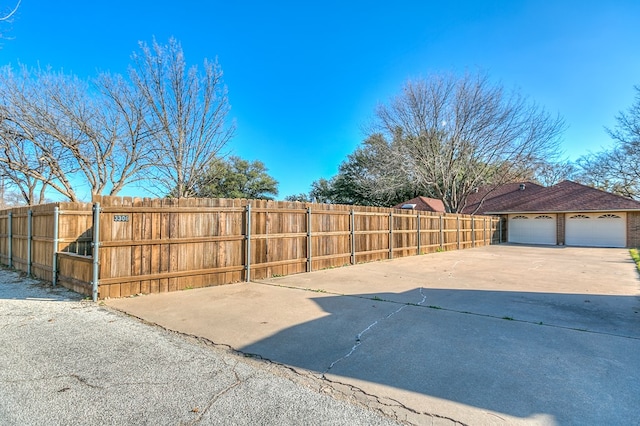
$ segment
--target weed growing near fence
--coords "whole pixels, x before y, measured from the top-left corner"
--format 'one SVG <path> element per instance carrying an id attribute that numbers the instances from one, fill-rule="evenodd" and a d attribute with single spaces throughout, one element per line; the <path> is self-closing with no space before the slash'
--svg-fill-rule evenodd
<path id="1" fill-rule="evenodd" d="M 639 272 L 640 272 L 640 248 L 634 248 L 630 249 L 630 254 L 632 258 L 636 264 Z"/>

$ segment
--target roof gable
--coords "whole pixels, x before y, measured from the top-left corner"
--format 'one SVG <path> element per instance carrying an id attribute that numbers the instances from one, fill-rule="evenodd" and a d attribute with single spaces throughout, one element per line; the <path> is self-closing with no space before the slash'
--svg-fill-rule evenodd
<path id="1" fill-rule="evenodd" d="M 403 205 L 408 204 L 416 204 L 414 210 L 422 211 L 437 212 L 445 212 L 445 208 L 443 202 L 437 199 L 419 196 L 412 199 L 399 204 L 393 207 L 397 209 L 401 209 Z"/>

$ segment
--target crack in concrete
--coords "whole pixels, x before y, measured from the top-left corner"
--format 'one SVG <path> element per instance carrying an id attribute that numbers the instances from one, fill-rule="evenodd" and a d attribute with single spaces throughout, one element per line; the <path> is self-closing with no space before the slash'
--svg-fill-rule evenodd
<path id="1" fill-rule="evenodd" d="M 77 380 L 82 384 L 91 388 L 96 389 L 102 389 L 102 387 L 100 386 L 94 385 L 88 382 L 88 380 L 76 374 L 72 374 L 67 377 L 70 377 L 74 378 Z"/>
<path id="2" fill-rule="evenodd" d="M 0 325 L 0 330 L 4 330 L 5 328 L 14 327 L 22 327 L 27 324 L 23 321 L 21 322 L 13 323 Z"/>
<path id="3" fill-rule="evenodd" d="M 340 358 L 332 362 L 326 370 L 322 373 L 323 375 L 333 368 L 337 364 L 342 361 L 350 357 L 357 349 L 361 345 L 362 341 L 362 336 L 369 331 L 374 327 L 381 321 L 388 319 L 394 315 L 398 313 L 404 309 L 408 306 L 421 306 L 426 300 L 426 296 L 423 292 L 422 286 L 419 290 L 423 300 L 416 304 L 410 303 L 405 303 L 395 311 L 392 312 L 386 316 L 375 321 L 367 326 L 366 328 L 356 335 L 355 342 L 351 349 L 347 354 Z"/>
<path id="4" fill-rule="evenodd" d="M 264 367 L 272 366 L 276 368 L 275 372 L 282 377 L 316 391 L 328 395 L 333 398 L 349 402 L 378 413 L 383 416 L 405 424 L 412 425 L 425 424 L 419 419 L 411 422 L 407 417 L 416 416 L 422 416 L 449 421 L 454 425 L 467 426 L 466 424 L 452 418 L 424 411 L 418 411 L 392 398 L 373 395 L 354 385 L 340 382 L 326 377 L 323 373 L 319 373 L 304 369 L 298 368 L 275 361 L 258 354 L 241 351 L 227 344 L 215 342 L 204 337 L 174 330 L 122 311 L 112 308 L 107 308 L 123 315 L 136 319 L 144 324 L 152 326 L 172 334 L 185 338 L 192 339 L 201 344 L 224 350 L 231 354 L 245 358 L 247 362 L 255 362 Z M 205 412 L 211 408 L 216 400 L 243 382 L 233 370 L 238 380 L 214 396 L 204 412 L 187 424 L 192 425 L 200 422 Z M 384 318 L 388 318 L 399 312 L 407 306 L 419 306 L 426 301 L 426 297 L 420 288 L 420 292 L 423 298 L 419 304 L 406 304 Z M 283 372 L 289 372 L 293 377 L 282 376 Z M 332 392 L 327 392 L 328 387 Z M 344 388 L 349 391 L 346 391 L 339 388 Z"/>
<path id="5" fill-rule="evenodd" d="M 241 351 L 227 344 L 217 343 L 201 336 L 176 331 L 128 313 L 107 306 L 104 310 L 114 311 L 120 314 L 136 319 L 142 323 L 156 327 L 172 334 L 191 339 L 202 344 L 227 351 L 231 354 L 247 358 L 247 362 L 263 363 L 262 368 L 275 367 L 275 374 L 288 373 L 292 375 L 289 380 L 339 400 L 344 400 L 380 414 L 399 422 L 412 425 L 425 424 L 425 417 L 436 419 L 458 425 L 466 425 L 464 423 L 449 417 L 425 411 L 419 411 L 391 398 L 369 394 L 356 386 L 332 380 L 321 373 L 296 368 L 264 357 L 258 354 L 254 354 Z M 399 303 L 403 305 L 387 317 L 394 315 L 399 312 L 407 306 L 417 306 L 451 312 L 500 319 L 498 316 L 489 315 L 438 307 L 424 306 L 427 297 L 420 288 L 423 299 L 419 304 L 405 303 L 389 300 L 378 300 L 391 303 Z M 514 322 L 520 322 L 553 327 L 571 329 L 571 328 L 548 324 L 540 324 L 536 322 L 514 319 Z M 619 337 L 638 339 L 630 336 L 619 336 L 615 334 L 581 330 L 589 333 L 608 334 Z M 338 294 L 336 295 L 370 299 L 372 297 Z M 314 291 L 295 287 L 290 288 L 306 291 Z M 236 387 L 241 383 L 230 385 Z M 288 287 L 280 285 L 274 285 L 280 287 Z M 367 326 L 364 331 L 371 328 Z M 259 284 L 273 285 L 267 283 Z M 324 293 L 334 294 L 329 292 Z"/>
<path id="6" fill-rule="evenodd" d="M 398 408 L 415 415 L 451 421 L 455 425 L 467 426 L 466 424 L 449 417 L 427 412 L 419 411 L 407 406 L 399 401 L 389 397 L 381 397 L 366 392 L 362 389 L 350 384 L 330 379 L 323 377 L 324 380 L 334 385 L 345 387 L 351 392 L 355 394 L 357 393 L 363 395 L 369 401 L 379 405 L 378 407 L 373 407 L 369 404 L 363 404 L 366 406 L 373 409 L 386 416 L 398 421 L 409 424 L 414 424 L 407 419 L 406 412 L 404 415 L 405 419 L 401 419 L 402 415 L 395 411 L 394 408 Z M 393 414 L 383 409 L 386 408 L 390 408 L 393 410 Z M 382 401 L 384 400 L 389 401 L 389 402 Z"/>
<path id="7" fill-rule="evenodd" d="M 71 378 L 75 379 L 82 384 L 88 387 L 95 389 L 105 389 L 103 387 L 89 383 L 88 379 L 87 379 L 76 374 L 64 374 L 62 375 L 58 375 L 19 380 L 1 380 L 0 383 L 25 383 L 43 381 L 57 379 Z"/>
<path id="8" fill-rule="evenodd" d="M 187 425 L 194 425 L 200 423 L 206 413 L 208 413 L 211 408 L 219 398 L 238 386 L 243 383 L 243 381 L 238 374 L 235 369 L 238 363 L 235 363 L 232 371 L 235 377 L 235 382 L 229 385 L 214 395 L 203 410 L 199 411 L 197 416 L 189 422 L 185 423 Z"/>
<path id="9" fill-rule="evenodd" d="M 463 262 L 463 260 L 458 260 L 452 265 L 451 269 L 447 274 L 449 278 L 454 278 L 454 274 L 457 264 Z"/>
<path id="10" fill-rule="evenodd" d="M 419 411 L 405 405 L 399 401 L 389 397 L 381 397 L 367 392 L 355 385 L 334 380 L 315 372 L 303 369 L 300 369 L 265 358 L 258 356 L 259 360 L 267 363 L 283 370 L 291 372 L 297 379 L 292 381 L 301 384 L 321 393 L 326 394 L 335 399 L 340 399 L 362 407 L 369 410 L 376 412 L 381 415 L 404 424 L 413 425 L 417 425 L 424 424 L 424 421 L 419 419 L 415 423 L 407 419 L 412 415 L 443 419 L 450 421 L 456 425 L 466 426 L 467 425 L 454 419 L 436 414 Z"/>

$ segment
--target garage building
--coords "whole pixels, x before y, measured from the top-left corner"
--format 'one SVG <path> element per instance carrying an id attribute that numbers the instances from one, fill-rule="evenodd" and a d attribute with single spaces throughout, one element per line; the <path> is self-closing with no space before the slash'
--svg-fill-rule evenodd
<path id="1" fill-rule="evenodd" d="M 601 247 L 640 247 L 640 202 L 583 185 L 570 181 L 564 181 L 551 187 L 545 187 L 529 182 L 503 185 L 491 191 L 481 190 L 473 194 L 462 213 L 469 214 L 481 214 L 500 215 L 506 228 L 506 240 L 513 243 L 532 244 Z"/>

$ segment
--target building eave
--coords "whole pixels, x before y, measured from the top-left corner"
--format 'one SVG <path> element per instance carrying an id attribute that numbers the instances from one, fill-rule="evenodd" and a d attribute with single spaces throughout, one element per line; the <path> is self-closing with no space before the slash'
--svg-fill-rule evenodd
<path id="1" fill-rule="evenodd" d="M 553 210 L 518 211 L 505 211 L 487 212 L 481 213 L 484 215 L 496 215 L 519 214 L 535 214 L 544 213 L 561 214 L 566 213 L 589 212 L 640 212 L 640 209 L 624 209 L 581 209 L 561 210 L 557 211 Z"/>

